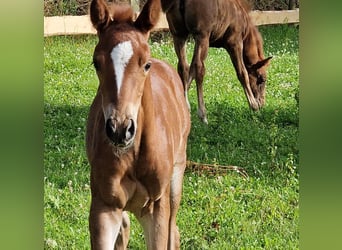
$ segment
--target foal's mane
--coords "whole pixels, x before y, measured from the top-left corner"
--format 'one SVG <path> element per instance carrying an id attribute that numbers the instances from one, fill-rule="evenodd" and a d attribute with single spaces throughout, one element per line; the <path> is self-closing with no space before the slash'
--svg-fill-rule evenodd
<path id="1" fill-rule="evenodd" d="M 110 5 L 110 14 L 112 15 L 113 19 L 113 21 L 117 23 L 126 22 L 131 22 L 133 21 L 135 17 L 134 12 L 132 8 L 129 4 L 124 3 L 118 4 L 120 3 L 113 3 L 111 4 Z"/>

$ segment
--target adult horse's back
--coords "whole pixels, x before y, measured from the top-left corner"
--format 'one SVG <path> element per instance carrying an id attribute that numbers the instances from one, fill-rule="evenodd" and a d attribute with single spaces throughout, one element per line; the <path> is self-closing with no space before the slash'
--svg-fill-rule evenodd
<path id="1" fill-rule="evenodd" d="M 109 8 L 104 0 L 92 0 L 90 10 L 90 18 L 97 31 L 99 41 L 94 50 L 93 61 L 99 81 L 98 91 L 90 108 L 87 126 L 86 145 L 88 159 L 91 166 L 91 205 L 89 219 L 89 226 L 92 249 L 110 250 L 114 249 L 126 249 L 129 236 L 129 218 L 126 211 L 132 212 L 141 224 L 144 230 L 146 244 L 148 249 L 180 249 L 179 233 L 176 224 L 176 216 L 180 203 L 184 170 L 186 166 L 186 153 L 187 139 L 190 128 L 190 116 L 184 95 L 183 85 L 176 71 L 169 65 L 164 62 L 151 58 L 147 40 L 150 31 L 158 20 L 161 9 L 159 0 L 148 0 L 138 18 L 134 21 L 133 10 L 128 6 L 113 5 Z"/>
<path id="2" fill-rule="evenodd" d="M 197 87 L 198 105 L 198 116 L 207 124 L 206 112 L 203 97 L 203 80 L 205 72 L 204 62 L 207 56 L 209 47 L 221 47 L 226 49 L 230 55 L 231 59 L 236 71 L 238 78 L 242 85 L 250 107 L 252 110 L 257 110 L 265 104 L 265 97 L 266 69 L 269 63 L 270 57 L 266 59 L 264 57 L 262 38 L 258 30 L 252 22 L 248 14 L 249 10 L 242 0 L 165 0 L 161 0 L 163 10 L 166 14 L 170 30 L 174 40 L 174 45 L 178 60 L 178 72 L 182 80 L 187 96 L 187 92 L 193 79 L 195 79 Z M 187 39 L 191 35 L 194 37 L 195 47 L 191 64 L 189 67 L 186 58 L 186 51 L 185 47 Z"/>

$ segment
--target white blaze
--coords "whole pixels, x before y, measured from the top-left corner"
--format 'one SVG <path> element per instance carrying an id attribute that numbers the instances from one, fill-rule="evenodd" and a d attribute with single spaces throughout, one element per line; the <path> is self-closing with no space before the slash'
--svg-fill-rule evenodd
<path id="1" fill-rule="evenodd" d="M 111 53 L 111 57 L 113 62 L 114 68 L 114 72 L 116 77 L 116 81 L 118 93 L 119 94 L 123 79 L 123 77 L 125 70 L 126 66 L 131 58 L 133 54 L 133 50 L 132 46 L 131 41 L 126 41 L 121 43 L 120 43 L 114 47 Z"/>

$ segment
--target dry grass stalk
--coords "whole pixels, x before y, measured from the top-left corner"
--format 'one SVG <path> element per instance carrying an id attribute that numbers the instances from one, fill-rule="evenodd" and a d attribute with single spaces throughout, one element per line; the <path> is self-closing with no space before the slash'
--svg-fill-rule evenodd
<path id="1" fill-rule="evenodd" d="M 235 171 L 236 172 L 246 179 L 250 178 L 249 177 L 246 171 L 241 167 L 230 165 L 227 166 L 215 164 L 208 164 L 195 162 L 191 161 L 187 161 L 186 166 L 186 171 L 188 171 L 200 173 L 204 172 L 211 175 L 219 175 L 226 174 L 231 171 Z"/>

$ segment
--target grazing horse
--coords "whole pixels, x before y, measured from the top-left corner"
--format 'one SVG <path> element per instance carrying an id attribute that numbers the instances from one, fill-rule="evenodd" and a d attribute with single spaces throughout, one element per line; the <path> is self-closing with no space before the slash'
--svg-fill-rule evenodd
<path id="1" fill-rule="evenodd" d="M 166 14 L 169 27 L 173 37 L 175 50 L 178 58 L 178 72 L 183 82 L 186 96 L 191 83 L 194 78 L 197 86 L 198 108 L 198 114 L 202 121 L 207 123 L 206 111 L 203 96 L 203 80 L 205 72 L 204 60 L 206 59 L 209 47 L 225 48 L 229 54 L 237 74 L 237 76 L 242 85 L 249 104 L 250 108 L 257 111 L 265 102 L 266 67 L 269 63 L 271 57 L 265 59 L 263 52 L 263 43 L 262 38 L 258 30 L 249 17 L 249 11 L 245 3 L 237 0 L 161 0 L 162 9 Z M 190 67 L 187 62 L 185 45 L 190 34 L 194 37 L 195 45 L 192 61 Z"/>
<path id="2" fill-rule="evenodd" d="M 184 170 L 186 166 L 186 154 L 187 140 L 190 128 L 190 116 L 184 93 L 182 82 L 176 70 L 164 62 L 151 58 L 148 43 L 149 32 L 157 22 L 161 11 L 160 0 L 149 0 L 135 21 L 131 6 L 114 4 L 109 7 L 104 0 L 93 0 L 90 5 L 90 19 L 97 31 L 98 41 L 93 54 L 93 62 L 99 81 L 99 86 L 89 112 L 86 135 L 86 150 L 91 169 L 90 177 L 91 191 L 91 202 L 89 218 L 91 248 L 104 250 L 115 249 L 127 249 L 130 222 L 127 211 L 132 212 L 143 227 L 147 249 L 180 249 L 180 238 L 176 223 L 176 216 L 180 203 Z"/>

